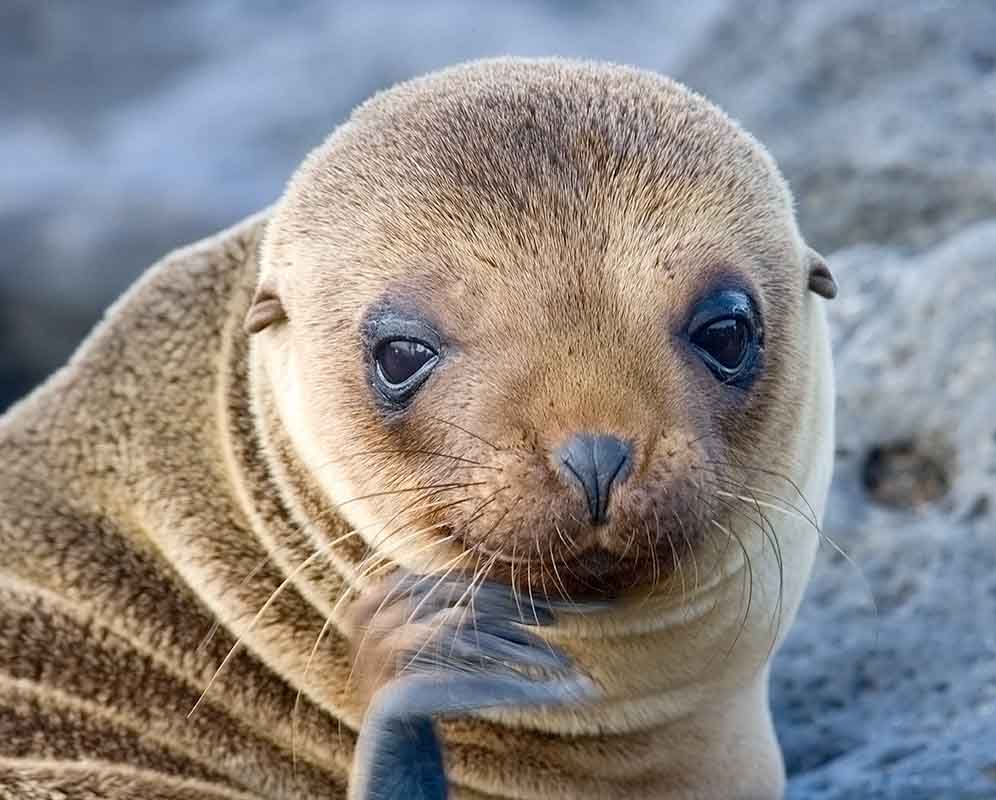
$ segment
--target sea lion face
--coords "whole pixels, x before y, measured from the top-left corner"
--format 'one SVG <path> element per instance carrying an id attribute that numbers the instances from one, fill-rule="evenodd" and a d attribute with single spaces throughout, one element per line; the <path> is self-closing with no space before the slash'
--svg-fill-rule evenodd
<path id="1" fill-rule="evenodd" d="M 497 71 L 487 64 L 466 67 L 401 86 L 367 104 L 307 162 L 287 193 L 268 234 L 263 268 L 287 315 L 275 334 L 285 366 L 280 388 L 282 420 L 322 488 L 374 548 L 437 570 L 466 569 L 552 596 L 617 596 L 667 580 L 688 557 L 724 551 L 744 524 L 743 487 L 765 484 L 758 468 L 792 470 L 771 455 L 794 453 L 807 369 L 800 341 L 809 271 L 787 191 L 765 151 L 708 103 L 666 79 L 630 70 L 547 63 Z"/>

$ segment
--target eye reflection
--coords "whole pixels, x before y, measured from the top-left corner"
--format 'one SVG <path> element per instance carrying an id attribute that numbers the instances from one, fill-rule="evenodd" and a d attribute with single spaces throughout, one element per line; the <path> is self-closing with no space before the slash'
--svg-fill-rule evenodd
<path id="1" fill-rule="evenodd" d="M 725 383 L 737 383 L 750 376 L 761 348 L 758 314 L 752 300 L 746 293 L 736 290 L 723 290 L 707 298 L 698 305 L 689 326 L 688 339 L 697 354 L 719 380 Z"/>

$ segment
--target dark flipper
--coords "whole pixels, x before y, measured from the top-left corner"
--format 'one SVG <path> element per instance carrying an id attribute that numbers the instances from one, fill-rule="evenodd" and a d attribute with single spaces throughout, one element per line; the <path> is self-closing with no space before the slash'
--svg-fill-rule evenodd
<path id="1" fill-rule="evenodd" d="M 350 797 L 354 800 L 445 800 L 448 792 L 441 748 L 430 717 L 397 717 L 371 709 L 367 716 L 358 742 L 350 784 Z"/>
<path id="2" fill-rule="evenodd" d="M 447 796 L 447 785 L 441 746 L 432 719 L 470 713 L 481 709 L 513 706 L 578 704 L 594 698 L 596 691 L 592 682 L 572 669 L 569 659 L 523 626 L 526 622 L 543 625 L 554 621 L 549 607 L 529 608 L 529 620 L 522 620 L 509 591 L 491 584 L 474 591 L 474 616 L 469 621 L 453 611 L 463 591 L 439 591 L 426 601 L 425 584 L 407 577 L 403 595 L 414 610 L 408 623 L 433 631 L 434 641 L 427 641 L 399 659 L 406 665 L 374 694 L 359 736 L 350 783 L 350 800 L 444 800 Z"/>

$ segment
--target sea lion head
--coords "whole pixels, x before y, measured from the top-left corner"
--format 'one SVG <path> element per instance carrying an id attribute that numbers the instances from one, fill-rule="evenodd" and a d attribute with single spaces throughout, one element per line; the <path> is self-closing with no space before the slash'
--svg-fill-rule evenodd
<path id="1" fill-rule="evenodd" d="M 367 101 L 310 157 L 295 176 L 268 227 L 256 300 L 247 322 L 275 394 L 281 426 L 323 493 L 374 550 L 421 569 L 470 571 L 550 596 L 617 598 L 690 575 L 689 562 L 765 545 L 770 508 L 796 483 L 825 493 L 827 469 L 812 477 L 814 461 L 826 462 L 832 421 L 826 396 L 828 362 L 817 295 L 833 296 L 833 277 L 799 235 L 787 186 L 764 148 L 708 101 L 669 79 L 629 68 L 568 62 L 499 60 L 466 65 L 402 84 Z"/>

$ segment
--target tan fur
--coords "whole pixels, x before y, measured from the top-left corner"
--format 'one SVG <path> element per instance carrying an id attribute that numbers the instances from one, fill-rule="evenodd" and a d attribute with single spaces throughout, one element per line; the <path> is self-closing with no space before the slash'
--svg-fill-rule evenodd
<path id="1" fill-rule="evenodd" d="M 703 99 L 658 76 L 618 67 L 553 61 L 496 61 L 469 65 L 402 85 L 368 102 L 306 161 L 276 209 L 166 258 L 121 300 L 66 367 L 0 421 L 0 797 L 344 797 L 354 738 L 364 711 L 343 629 L 349 588 L 375 579 L 379 553 L 414 568 L 440 569 L 470 542 L 501 548 L 526 543 L 562 505 L 544 454 L 567 432 L 590 427 L 635 437 L 642 469 L 619 499 L 622 521 L 665 511 L 696 534 L 653 594 L 635 593 L 610 613 L 562 624 L 549 633 L 603 689 L 604 699 L 587 707 L 499 714 L 444 724 L 451 777 L 457 797 L 779 797 L 785 780 L 767 706 L 767 663 L 798 607 L 818 542 L 814 527 L 777 498 L 821 518 L 832 464 L 832 375 L 825 318 L 809 283 L 829 294 L 830 274 L 808 275 L 813 261 L 794 224 L 789 194 L 765 150 Z M 652 331 L 676 329 L 696 294 L 721 274 L 744 280 L 756 291 L 766 320 L 765 376 L 739 406 L 688 370 Z M 387 296 L 414 301 L 458 340 L 435 395 L 415 401 L 408 422 L 385 427 L 369 398 L 359 329 L 370 304 Z M 749 485 L 739 513 L 698 503 L 726 475 Z M 446 459 L 382 451 L 430 448 L 488 466 L 456 472 Z M 623 523 L 597 533 L 574 531 L 612 552 L 620 548 Z M 476 517 L 471 512 L 497 488 L 498 473 L 526 503 L 502 495 Z M 425 487 L 457 480 L 476 485 L 433 496 Z M 463 497 L 474 501 L 439 511 L 424 504 Z M 443 540 L 434 524 L 463 532 L 466 542 Z M 712 461 L 736 456 L 737 464 L 719 476 Z"/>

